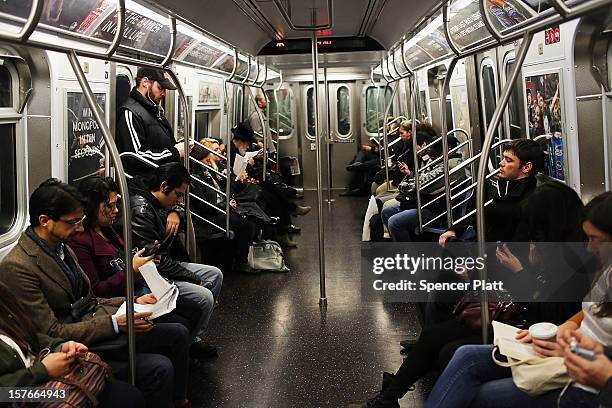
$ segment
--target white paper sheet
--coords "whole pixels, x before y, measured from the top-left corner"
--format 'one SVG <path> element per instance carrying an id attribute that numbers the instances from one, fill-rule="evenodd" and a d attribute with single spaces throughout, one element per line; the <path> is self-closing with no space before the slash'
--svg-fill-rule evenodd
<path id="1" fill-rule="evenodd" d="M 134 310 L 136 313 L 143 312 L 151 312 L 150 320 L 171 312 L 176 308 L 176 303 L 179 293 L 178 287 L 166 281 L 159 273 L 154 263 L 151 261 L 139 268 L 140 272 L 157 300 L 156 304 L 134 304 Z M 126 303 L 124 302 L 114 315 L 118 316 L 126 314 Z"/>
<path id="2" fill-rule="evenodd" d="M 520 329 L 497 321 L 492 322 L 494 337 L 494 344 L 498 346 L 500 353 L 508 357 L 521 360 L 542 358 L 537 355 L 533 349 L 531 344 L 526 344 L 519 341 L 515 337 Z"/>
<path id="3" fill-rule="evenodd" d="M 263 149 L 253 152 L 248 152 L 243 156 L 237 153 L 234 160 L 233 171 L 237 181 L 241 174 L 243 174 L 247 167 L 249 160 L 253 158 L 263 151 Z"/>

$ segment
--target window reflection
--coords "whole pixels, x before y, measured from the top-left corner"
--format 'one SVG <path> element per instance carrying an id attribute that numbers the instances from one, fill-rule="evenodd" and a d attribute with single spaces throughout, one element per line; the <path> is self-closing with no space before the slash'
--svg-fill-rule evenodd
<path id="1" fill-rule="evenodd" d="M 337 89 L 337 128 L 339 135 L 343 136 L 347 136 L 351 133 L 350 112 L 350 100 L 349 89 L 344 86 Z"/>

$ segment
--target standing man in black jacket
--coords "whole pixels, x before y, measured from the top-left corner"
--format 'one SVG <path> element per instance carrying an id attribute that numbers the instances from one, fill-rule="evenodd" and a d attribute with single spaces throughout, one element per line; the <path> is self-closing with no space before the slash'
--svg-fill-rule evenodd
<path id="1" fill-rule="evenodd" d="M 166 94 L 166 90 L 176 90 L 177 88 L 166 76 L 163 70 L 141 67 L 137 71 L 136 85 L 131 91 L 129 97 L 120 109 L 118 117 L 117 134 L 117 143 L 120 152 L 133 152 L 158 165 L 171 162 L 178 162 L 185 157 L 184 144 L 176 142 L 172 127 L 166 118 L 161 103 Z M 147 166 L 134 160 L 125 160 L 126 172 L 132 175 L 142 175 L 151 170 Z"/>

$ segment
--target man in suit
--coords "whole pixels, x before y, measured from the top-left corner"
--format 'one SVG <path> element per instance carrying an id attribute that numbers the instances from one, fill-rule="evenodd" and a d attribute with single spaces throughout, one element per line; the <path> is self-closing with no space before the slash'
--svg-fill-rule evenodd
<path id="1" fill-rule="evenodd" d="M 0 281 L 9 287 L 21 303 L 22 307 L 29 312 L 37 331 L 55 337 L 70 339 L 86 344 L 95 352 L 99 352 L 108 362 L 118 378 L 127 376 L 126 362 L 112 360 L 125 360 L 127 340 L 124 334 L 127 329 L 126 315 L 114 315 L 126 298 L 118 297 L 109 299 L 97 298 L 93 295 L 89 280 L 79 265 L 73 252 L 65 243 L 77 233 L 83 231 L 83 201 L 76 188 L 54 179 L 49 179 L 41 184 L 33 193 L 29 202 L 30 225 L 0 265 Z M 173 401 L 185 401 L 188 364 L 189 332 L 184 325 L 177 323 L 166 323 L 154 325 L 146 319 L 151 313 L 135 313 L 134 326 L 137 332 L 136 384 L 145 395 L 148 406 L 168 407 Z M 155 303 L 156 299 L 149 294 L 136 299 L 137 303 Z"/>

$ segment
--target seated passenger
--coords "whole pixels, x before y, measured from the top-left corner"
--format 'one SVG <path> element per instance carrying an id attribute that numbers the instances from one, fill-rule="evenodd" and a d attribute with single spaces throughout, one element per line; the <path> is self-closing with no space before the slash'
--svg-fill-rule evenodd
<path id="1" fill-rule="evenodd" d="M 199 305 L 202 311 L 201 319 L 196 328 L 197 337 L 191 349 L 192 355 L 202 357 L 216 355 L 216 347 L 205 345 L 200 341 L 205 332 L 213 312 L 214 305 L 219 296 L 223 280 L 223 274 L 217 267 L 190 262 L 189 256 L 177 234 L 186 227 L 180 204 L 184 201 L 190 181 L 190 175 L 181 163 L 168 163 L 154 169 L 145 187 L 137 191 L 134 187 L 130 192 L 130 199 L 132 214 L 132 228 L 133 244 L 139 248 L 156 241 L 162 242 L 167 238 L 171 240 L 166 252 L 158 254 L 160 258 L 158 270 L 163 277 L 174 281 L 182 295 Z"/>
<path id="2" fill-rule="evenodd" d="M 414 383 L 440 362 L 443 366 L 458 346 L 466 344 L 476 344 L 481 342 L 481 337 L 471 328 L 466 325 L 457 317 L 450 320 L 424 327 L 417 342 L 410 351 L 399 369 L 394 376 L 388 374 L 384 377 L 387 383 L 376 397 L 368 401 L 368 408 L 377 408 L 398 407 L 398 399 L 402 398 Z M 581 234 L 582 216 L 582 203 L 573 190 L 563 185 L 559 188 L 546 188 L 544 193 L 548 202 L 559 202 L 571 195 L 573 196 L 562 205 L 550 207 L 546 222 L 530 223 L 527 228 L 520 227 L 528 236 L 540 239 L 545 242 L 573 242 L 587 239 Z M 561 323 L 560 316 L 577 311 L 579 307 L 578 303 L 558 302 L 521 304 L 520 316 L 515 317 L 513 322 L 506 323 L 526 322 L 526 326 L 543 321 Z M 566 262 L 558 251 L 551 254 L 541 252 L 540 256 L 547 261 L 538 267 L 544 276 L 551 276 L 555 274 L 565 275 L 573 269 L 574 261 Z M 583 287 L 582 292 L 574 292 L 576 300 L 584 295 L 587 289 Z M 557 223 L 559 228 L 551 229 L 552 235 L 548 233 L 549 227 Z M 529 220 L 531 215 L 523 213 L 522 218 Z M 538 289 L 536 286 L 533 290 L 533 296 Z M 578 260 L 585 259 L 579 256 Z M 489 348 L 489 359 L 491 353 Z"/>
<path id="3" fill-rule="evenodd" d="M 419 224 L 415 190 L 416 186 L 414 178 L 407 175 L 406 180 L 399 184 L 399 192 L 395 199 L 397 203 L 384 207 L 381 213 L 383 224 L 387 226 L 392 239 L 397 242 L 411 242 Z M 443 175 L 444 171 L 444 165 L 442 159 L 434 164 L 430 163 L 442 156 L 442 142 L 437 142 L 427 149 L 426 148 L 431 141 L 429 134 L 422 131 L 417 131 L 417 148 L 426 150 L 419 155 L 423 157 L 422 165 L 418 167 L 423 170 L 419 173 L 421 203 L 427 203 L 443 193 L 445 188 Z M 446 199 L 442 197 L 421 211 L 423 222 L 427 222 L 439 214 L 446 211 Z M 460 158 L 454 156 L 449 159 L 449 171 L 458 166 L 462 162 Z M 459 171 L 450 175 L 450 182 L 459 181 L 466 176 Z M 456 146 L 455 139 L 449 137 L 449 150 Z M 400 164 L 400 169 L 406 174 L 410 174 L 406 164 Z"/>
<path id="4" fill-rule="evenodd" d="M 76 254 L 78 262 L 90 279 L 92 290 L 96 296 L 102 297 L 125 296 L 125 281 L 127 269 L 121 256 L 124 248 L 123 238 L 113 227 L 119 212 L 120 200 L 118 185 L 110 178 L 96 177 L 85 178 L 79 185 L 79 191 L 86 200 L 85 211 L 86 217 L 84 221 L 85 230 L 72 237 L 69 244 Z M 193 338 L 196 336 L 197 325 L 202 319 L 202 311 L 198 305 L 179 293 L 176 309 L 169 314 L 159 317 L 155 322 L 178 322 L 189 328 Z M 142 257 L 143 248 L 134 256 L 132 270 L 134 274 L 134 292 L 137 296 L 146 294 L 151 292 L 137 269 L 153 257 Z"/>
<path id="5" fill-rule="evenodd" d="M 44 387 L 46 383 L 54 378 L 66 375 L 75 361 L 78 353 L 87 351 L 87 347 L 80 343 L 72 341 L 65 342 L 60 339 L 51 337 L 37 332 L 29 315 L 24 311 L 11 291 L 4 285 L 0 283 L 0 359 L 3 363 L 0 367 L 0 387 L 18 388 L 23 387 Z M 145 403 L 142 393 L 136 388 L 127 383 L 116 380 L 111 382 L 107 382 L 102 391 L 97 397 L 99 403 L 98 407 L 106 407 L 110 408 L 118 406 L 131 407 L 144 407 Z M 49 353 L 41 359 L 36 358 L 43 349 L 48 349 Z"/>
<path id="6" fill-rule="evenodd" d="M 41 184 L 32 194 L 29 203 L 30 227 L 23 233 L 15 247 L 9 252 L 0 265 L 0 281 L 8 287 L 19 301 L 22 308 L 36 319 L 32 321 L 36 331 L 53 337 L 68 338 L 84 344 L 107 360 L 117 378 L 124 379 L 128 376 L 125 360 L 127 349 L 127 326 L 126 315 L 114 315 L 118 308 L 125 300 L 122 296 L 109 299 L 97 298 L 92 292 L 89 280 L 79 265 L 73 252 L 65 243 L 77 233 L 82 232 L 84 219 L 83 200 L 76 188 L 54 179 L 49 179 Z M 151 312 L 134 314 L 134 327 L 137 332 L 136 385 L 144 393 L 148 406 L 167 408 L 173 401 L 185 404 L 187 390 L 189 333 L 186 327 L 178 323 L 161 323 L 154 325 L 147 318 Z M 149 294 L 136 299 L 137 304 L 155 303 L 156 299 Z"/>
<path id="7" fill-rule="evenodd" d="M 347 191 L 340 193 L 340 196 L 360 196 L 369 193 L 369 188 L 373 180 L 374 175 L 380 168 L 380 147 L 374 138 L 368 143 L 362 145 L 359 151 L 351 161 L 346 169 L 351 173 L 351 178 L 347 187 Z"/>
<path id="8" fill-rule="evenodd" d="M 612 235 L 612 193 L 608 192 L 596 197 L 586 206 L 586 219 L 583 224 L 583 229 L 589 239 L 589 250 L 596 254 L 602 266 L 602 273 L 582 304 L 582 311 L 558 327 L 556 339 L 549 341 L 532 339 L 526 330 L 517 332 L 517 338 L 525 343 L 531 343 L 534 351 L 543 356 L 563 357 L 569 374 L 579 382 L 572 384 L 559 399 L 561 389 L 550 391 L 537 397 L 531 397 L 517 388 L 512 379 L 512 370 L 496 365 L 491 358 L 493 346 L 464 346 L 459 348 L 437 382 L 425 407 L 453 407 L 484 406 L 509 407 L 523 406 L 546 407 L 598 407 L 602 401 L 598 401 L 597 391 L 606 388 L 612 375 L 612 366 L 608 358 L 602 355 L 604 348 L 612 347 L 612 311 L 610 305 L 610 279 L 612 275 L 612 253 L 611 249 Z M 572 352 L 569 347 L 572 337 L 576 338 L 582 347 L 596 351 L 596 360 L 591 362 Z"/>
<path id="9" fill-rule="evenodd" d="M 292 232 L 295 228 L 292 224 L 291 215 L 297 215 L 302 216 L 307 214 L 311 211 L 311 206 L 303 206 L 297 205 L 289 200 L 285 194 L 276 186 L 272 183 L 264 183 L 259 177 L 260 175 L 254 167 L 255 163 L 252 158 L 247 167 L 247 171 L 249 176 L 243 183 L 257 183 L 261 188 L 261 196 L 258 202 L 268 215 L 279 218 L 277 225 L 277 231 L 278 235 L 276 239 L 281 245 L 288 248 L 297 247 L 297 243 L 288 237 L 288 233 Z M 229 165 L 231 170 L 237 154 L 244 155 L 251 147 L 253 140 L 253 130 L 245 123 L 240 123 L 233 129 L 232 148 L 230 152 Z"/>
<path id="10" fill-rule="evenodd" d="M 389 176 L 391 185 L 397 187 L 405 175 L 399 168 L 399 163 L 403 163 L 412 171 L 414 168 L 414 160 L 412 136 L 412 122 L 408 120 L 400 122 L 399 131 L 400 141 L 395 143 L 390 149 L 389 154 L 393 156 L 393 162 L 389 170 Z M 375 176 L 371 188 L 371 193 L 375 196 L 387 191 L 386 174 L 384 166 Z"/>
<path id="11" fill-rule="evenodd" d="M 520 221 L 520 203 L 535 190 L 537 182 L 535 176 L 544 167 L 544 155 L 538 143 L 529 139 L 518 139 L 504 145 L 501 161 L 499 165 L 500 172 L 497 176 L 495 192 L 493 191 L 493 201 L 490 205 L 485 207 L 486 230 L 485 235 L 487 242 L 508 242 L 512 240 L 515 234 L 515 230 Z M 439 243 L 443 246 L 450 237 L 461 237 L 468 227 L 477 225 L 474 216 L 453 226 L 439 237 Z"/>
<path id="12" fill-rule="evenodd" d="M 231 269 L 239 271 L 250 271 L 247 260 L 249 248 L 256 239 L 258 228 L 256 220 L 252 219 L 252 211 L 257 211 L 262 220 L 269 222 L 269 218 L 254 202 L 249 205 L 250 212 L 243 211 L 244 204 L 239 205 L 235 198 L 230 198 L 230 230 L 234 232 L 235 236 L 232 242 L 232 249 L 231 258 L 235 261 Z M 226 210 L 226 203 L 224 197 L 216 191 L 195 181 L 190 188 L 194 194 L 220 209 Z M 221 180 L 215 173 L 203 166 L 193 165 L 192 171 L 193 176 L 220 191 L 225 191 L 225 180 Z M 205 217 L 215 224 L 225 228 L 226 224 L 226 215 L 196 200 L 192 200 L 192 210 Z M 214 170 L 218 170 L 217 161 L 221 159 L 212 153 L 196 152 L 194 157 Z M 219 143 L 214 139 L 201 139 L 201 143 L 212 150 L 219 152 Z M 203 222 L 194 220 L 194 226 L 196 226 L 196 237 L 204 231 L 210 230 L 209 226 Z"/>

